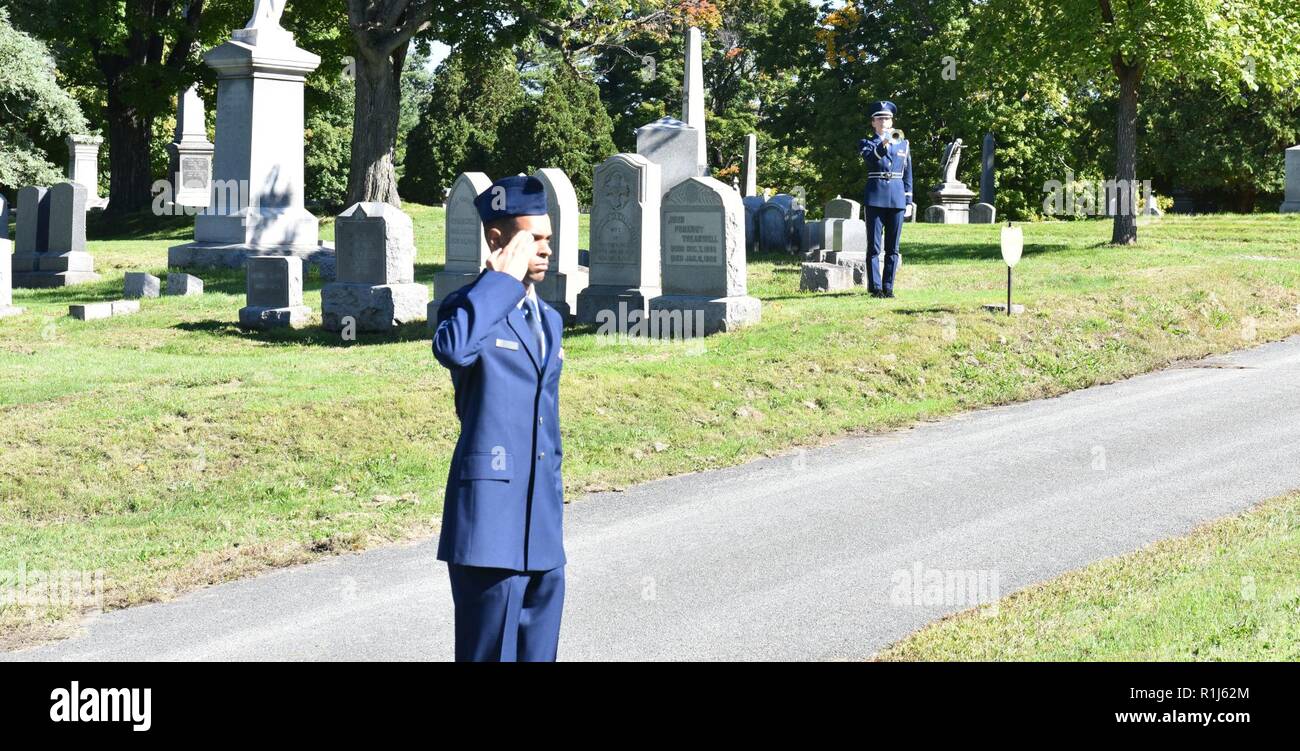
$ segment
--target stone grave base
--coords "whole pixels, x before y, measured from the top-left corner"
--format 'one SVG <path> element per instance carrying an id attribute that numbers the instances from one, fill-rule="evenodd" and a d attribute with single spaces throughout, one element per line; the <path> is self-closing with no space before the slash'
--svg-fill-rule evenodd
<path id="1" fill-rule="evenodd" d="M 481 271 L 465 272 L 443 271 L 435 274 L 433 284 L 433 301 L 440 304 L 447 296 L 477 279 Z M 433 305 L 433 310 L 436 311 L 437 306 Z M 435 320 L 431 315 L 430 320 Z"/>
<path id="2" fill-rule="evenodd" d="M 138 312 L 140 308 L 139 300 L 118 300 L 102 302 L 81 304 L 76 304 L 69 306 L 69 315 L 78 320 L 92 320 L 103 319 Z"/>
<path id="3" fill-rule="evenodd" d="M 1300 213 L 1300 200 L 1295 200 L 1293 201 L 1289 200 L 1282 203 L 1280 207 L 1280 213 Z"/>
<path id="4" fill-rule="evenodd" d="M 627 287 L 616 285 L 590 285 L 577 295 L 577 323 L 607 326 L 613 323 L 618 331 L 606 333 L 625 333 L 642 320 L 649 310 L 649 301 L 662 293 L 659 287 Z"/>
<path id="5" fill-rule="evenodd" d="M 580 267 L 571 273 L 548 272 L 542 282 L 536 285 L 537 295 L 563 316 L 566 323 L 571 323 L 575 320 L 577 309 L 577 299 L 580 292 L 587 288 L 589 281 L 589 269 Z"/>
<path id="6" fill-rule="evenodd" d="M 847 290 L 854 286 L 854 275 L 852 269 L 846 266 L 829 263 L 802 263 L 801 268 L 800 290 L 817 292 Z"/>
<path id="7" fill-rule="evenodd" d="M 0 318 L 4 318 L 21 314 L 25 312 L 25 308 L 9 305 L 0 305 Z"/>
<path id="8" fill-rule="evenodd" d="M 305 306 L 298 306 L 279 308 L 273 308 L 249 306 L 239 309 L 239 327 L 249 329 L 297 328 L 306 324 L 311 315 L 311 309 Z"/>
<path id="9" fill-rule="evenodd" d="M 970 203 L 958 201 L 955 202 L 945 202 L 933 205 L 926 209 L 924 219 L 926 223 L 955 224 L 970 224 Z"/>
<path id="10" fill-rule="evenodd" d="M 386 332 L 397 326 L 427 317 L 429 310 L 429 289 L 425 284 L 413 283 L 374 286 L 355 283 L 330 283 L 321 289 L 322 327 L 330 331 L 341 331 L 345 327 L 343 319 L 348 316 L 355 318 L 356 331 L 371 332 Z"/>
<path id="11" fill-rule="evenodd" d="M 314 246 L 278 246 L 258 247 L 239 244 L 222 244 L 196 242 L 168 248 L 168 268 L 242 268 L 248 256 L 295 256 L 303 259 L 304 266 L 317 266 L 322 279 L 329 281 L 334 278 L 335 260 L 335 250 L 332 244 L 324 243 Z"/>
<path id="12" fill-rule="evenodd" d="M 97 281 L 102 277 L 93 271 L 65 271 L 61 272 L 39 271 L 31 272 L 14 272 L 12 283 L 14 288 L 54 288 L 74 285 Z"/>
<path id="13" fill-rule="evenodd" d="M 751 296 L 737 296 L 718 298 L 698 296 L 673 295 L 655 297 L 650 302 L 650 321 L 652 331 L 656 326 L 660 337 L 690 338 L 696 336 L 731 331 L 759 322 L 761 315 L 761 300 Z M 675 313 L 679 311 L 683 314 L 679 317 Z M 699 330 L 702 321 L 703 331 Z"/>

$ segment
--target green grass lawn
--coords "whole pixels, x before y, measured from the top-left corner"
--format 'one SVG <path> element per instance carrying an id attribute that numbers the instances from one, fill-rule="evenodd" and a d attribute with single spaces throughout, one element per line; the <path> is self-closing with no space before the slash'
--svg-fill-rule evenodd
<path id="1" fill-rule="evenodd" d="M 1300 493 L 1267 502 L 1246 513 L 1205 525 L 1186 537 L 1161 541 L 1136 553 L 1105 560 L 1002 599 L 995 609 L 967 611 L 931 625 L 877 655 L 884 660 L 1112 660 L 1135 661 L 1167 660 L 1296 661 L 1300 659 Z"/>
<path id="2" fill-rule="evenodd" d="M 204 297 L 145 300 L 138 315 L 83 323 L 66 317 L 69 302 L 118 298 L 128 269 L 165 274 L 166 247 L 190 239 L 190 221 L 179 221 L 162 230 L 131 228 L 127 238 L 91 241 L 102 282 L 68 289 L 15 291 L 27 314 L 0 322 L 0 571 L 103 570 L 108 607 L 132 605 L 276 566 L 429 534 L 435 529 L 457 426 L 448 374 L 433 360 L 424 323 L 350 343 L 315 327 L 293 332 L 244 333 L 234 325 L 245 292 L 242 273 L 202 271 L 208 292 Z M 858 431 L 882 430 L 971 408 L 1051 395 L 1140 373 L 1178 359 L 1226 351 L 1300 332 L 1300 216 L 1171 217 L 1141 228 L 1141 246 L 1109 248 L 1109 222 L 1026 224 L 1026 255 L 1017 270 L 1017 298 L 1029 312 L 1009 319 L 979 309 L 1003 298 L 1005 274 L 997 246 L 998 226 L 907 225 L 897 300 L 873 300 L 864 293 L 800 294 L 797 259 L 762 255 L 749 263 L 750 292 L 763 300 L 763 321 L 749 330 L 708 338 L 702 350 L 665 344 L 610 343 L 589 331 L 568 331 L 561 402 L 568 497 L 667 475 L 730 465 L 767 453 Z M 67 632 L 74 607 L 0 605 L 0 646 Z M 428 284 L 443 259 L 441 210 L 409 205 L 420 248 L 416 277 Z M 319 313 L 319 278 L 307 277 L 306 304 Z"/>

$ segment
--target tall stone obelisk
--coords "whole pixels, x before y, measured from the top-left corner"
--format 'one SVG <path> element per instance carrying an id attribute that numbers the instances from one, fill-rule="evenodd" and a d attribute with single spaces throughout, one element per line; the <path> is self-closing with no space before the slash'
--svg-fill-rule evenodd
<path id="1" fill-rule="evenodd" d="M 250 255 L 295 256 L 310 260 L 332 260 L 332 250 L 319 245 L 317 219 L 304 208 L 304 89 L 306 76 L 319 66 L 320 57 L 297 47 L 292 35 L 279 24 L 287 0 L 256 0 L 253 16 L 245 28 L 233 32 L 231 40 L 206 53 L 204 62 L 219 73 L 212 195 L 207 210 L 196 218 L 195 242 L 169 249 L 169 267 L 239 267 Z"/>
<path id="2" fill-rule="evenodd" d="M 704 96 L 705 96 L 702 53 L 702 35 L 698 28 L 692 27 L 687 30 L 685 56 L 685 70 L 683 90 L 683 113 L 682 120 L 697 131 L 698 147 L 696 151 L 700 176 L 707 175 L 706 129 Z"/>
<path id="3" fill-rule="evenodd" d="M 691 178 L 708 175 L 706 141 L 702 51 L 702 39 L 699 29 L 692 27 L 687 30 L 685 50 L 682 119 L 665 117 L 636 129 L 637 143 L 636 152 L 661 168 L 661 190 L 663 195 L 677 185 Z"/>

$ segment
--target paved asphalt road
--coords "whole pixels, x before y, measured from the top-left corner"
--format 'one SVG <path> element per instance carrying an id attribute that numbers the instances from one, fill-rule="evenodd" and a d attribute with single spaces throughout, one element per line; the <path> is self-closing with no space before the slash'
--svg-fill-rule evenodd
<path id="1" fill-rule="evenodd" d="M 1121 554 L 1300 486 L 1300 336 L 1289 340 L 1051 399 L 985 410 L 888 434 L 849 439 L 724 470 L 688 475 L 578 500 L 566 508 L 567 598 L 559 652 L 560 660 L 815 660 L 863 658 L 937 617 L 975 604 L 976 592 L 951 591 L 944 603 L 911 596 L 914 576 L 966 577 L 1001 596 L 1101 558 Z M 449 660 L 452 647 L 452 610 L 445 565 L 435 560 L 435 539 L 336 558 L 191 593 L 174 601 L 107 613 L 87 621 L 82 636 L 36 649 L 2 655 L 5 659 L 130 660 Z"/>

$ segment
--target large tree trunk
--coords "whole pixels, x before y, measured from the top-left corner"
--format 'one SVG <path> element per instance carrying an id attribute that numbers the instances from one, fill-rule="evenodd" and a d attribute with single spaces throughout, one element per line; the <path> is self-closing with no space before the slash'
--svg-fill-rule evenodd
<path id="1" fill-rule="evenodd" d="M 396 140 L 401 102 L 401 76 L 408 48 L 403 44 L 390 56 L 380 51 L 361 49 L 356 61 L 356 92 L 348 193 L 350 202 L 385 202 L 397 207 L 401 206 L 395 169 Z"/>
<path id="2" fill-rule="evenodd" d="M 110 180 L 108 214 L 121 216 L 148 208 L 152 201 L 152 168 L 150 148 L 153 118 L 122 102 L 116 87 L 110 87 L 106 111 Z"/>
<path id="3" fill-rule="evenodd" d="M 1141 67 L 1116 60 L 1114 66 L 1120 85 L 1117 122 L 1117 148 L 1116 183 L 1128 187 L 1117 192 L 1127 199 L 1131 205 L 1116 205 L 1111 243 L 1121 246 L 1137 242 L 1136 205 L 1137 116 L 1138 88 L 1142 72 Z"/>

